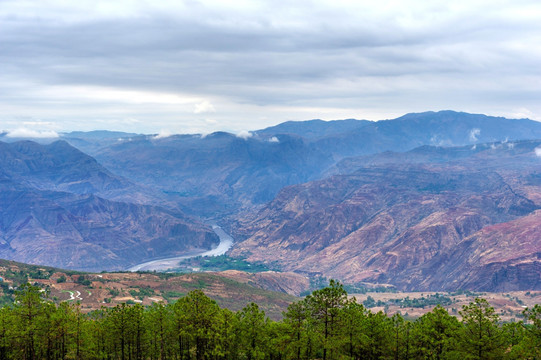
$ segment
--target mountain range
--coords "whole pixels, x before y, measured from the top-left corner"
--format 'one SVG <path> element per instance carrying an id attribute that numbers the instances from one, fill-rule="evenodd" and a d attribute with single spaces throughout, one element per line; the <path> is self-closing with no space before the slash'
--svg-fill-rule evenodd
<path id="1" fill-rule="evenodd" d="M 447 149 L 427 146 L 401 154 L 384 153 L 373 156 L 343 160 L 334 170 L 336 174 L 321 180 L 283 188 L 276 198 L 256 213 L 242 218 L 235 228 L 242 240 L 232 252 L 232 256 L 247 256 L 249 260 L 280 264 L 286 270 L 338 278 L 355 283 L 391 284 L 403 290 L 451 290 L 466 289 L 506 291 L 539 287 L 539 257 L 541 249 L 539 226 L 541 188 L 537 184 L 541 160 L 535 151 L 541 141 L 522 141 L 514 143 L 498 143 Z"/>
<path id="2" fill-rule="evenodd" d="M 261 205 L 273 199 L 283 187 L 319 179 L 326 176 L 328 169 L 344 158 L 379 153 L 387 151 L 404 152 L 423 145 L 444 146 L 458 146 L 499 141 L 541 138 L 541 123 L 529 120 L 512 120 L 481 115 L 443 111 L 407 115 L 393 120 L 372 121 L 350 120 L 324 122 L 320 120 L 301 122 L 288 122 L 269 128 L 245 134 L 234 134 L 219 132 L 206 135 L 176 135 L 163 138 L 158 136 L 117 136 L 106 138 L 105 146 L 97 146 L 102 140 L 92 142 L 91 138 L 84 138 L 86 146 L 82 146 L 81 138 L 69 133 L 66 137 L 67 141 L 87 152 L 108 169 L 137 183 L 153 187 L 176 197 L 175 201 L 186 212 L 198 216 L 219 218 Z"/>
<path id="3" fill-rule="evenodd" d="M 541 213 L 541 123 L 525 119 L 517 120 L 448 111 L 409 114 L 393 120 L 371 121 L 359 120 L 288 122 L 254 132 L 161 136 L 99 131 L 62 134 L 61 140 L 45 146 L 26 141 L 0 143 L 1 210 L 2 216 L 0 257 L 79 269 L 116 269 L 144 260 L 175 255 L 193 249 L 209 249 L 219 241 L 206 223 L 217 222 L 237 239 L 229 255 L 314 277 L 331 277 L 353 284 L 369 285 L 388 284 L 404 290 L 453 290 L 462 289 L 499 291 L 541 289 L 539 217 Z"/>

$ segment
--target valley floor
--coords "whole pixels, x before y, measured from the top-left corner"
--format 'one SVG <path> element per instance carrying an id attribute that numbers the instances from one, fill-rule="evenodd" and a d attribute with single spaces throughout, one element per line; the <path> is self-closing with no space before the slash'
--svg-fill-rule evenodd
<path id="1" fill-rule="evenodd" d="M 223 255 L 230 249 L 233 244 L 233 238 L 229 235 L 219 226 L 213 225 L 212 227 L 213 231 L 217 234 L 220 239 L 220 242 L 217 247 L 210 250 L 206 250 L 194 251 L 181 256 L 159 259 L 146 262 L 130 267 L 127 271 L 135 272 L 138 271 L 164 271 L 177 268 L 179 263 L 184 260 L 197 257 L 216 256 Z"/>
<path id="2" fill-rule="evenodd" d="M 371 292 L 364 294 L 350 294 L 356 298 L 358 302 L 363 304 L 374 312 L 382 311 L 388 314 L 394 314 L 399 313 L 408 318 L 417 318 L 431 311 L 436 305 L 440 304 L 451 314 L 460 318 L 459 312 L 463 306 L 472 302 L 477 298 L 482 298 L 487 300 L 503 322 L 515 321 L 522 318 L 522 313 L 525 308 L 531 308 L 535 305 L 541 303 L 541 292 L 537 291 L 520 291 L 505 293 L 460 291 L 462 292 L 406 292 L 384 293 Z"/>

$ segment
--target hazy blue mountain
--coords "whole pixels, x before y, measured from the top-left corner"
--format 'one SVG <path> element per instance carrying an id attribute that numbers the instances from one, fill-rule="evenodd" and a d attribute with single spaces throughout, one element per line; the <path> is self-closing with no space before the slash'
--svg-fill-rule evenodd
<path id="1" fill-rule="evenodd" d="M 27 140 L 8 144 L 0 142 L 0 257 L 32 263 L 37 263 L 67 268 L 91 270 L 120 269 L 151 258 L 168 256 L 199 248 L 209 248 L 218 242 L 218 238 L 209 227 L 177 211 L 169 210 L 156 206 L 137 204 L 143 202 L 161 203 L 157 199 L 140 187 L 107 170 L 92 158 L 62 140 L 45 146 Z M 94 194 L 132 201 L 110 201 Z"/>
<path id="2" fill-rule="evenodd" d="M 88 132 L 78 131 L 60 134 L 61 139 L 65 140 L 74 146 L 86 153 L 92 155 L 101 149 L 105 147 L 113 145 L 123 141 L 129 141 L 132 139 L 146 136 L 141 134 L 120 132 L 116 131 L 97 130 Z"/>
<path id="3" fill-rule="evenodd" d="M 95 194 L 108 199 L 147 204 L 157 204 L 173 208 L 178 208 L 175 204 L 168 201 L 161 193 L 143 185 L 134 183 L 122 177 L 112 173 L 100 164 L 92 157 L 82 152 L 65 141 L 59 140 L 49 144 L 41 144 L 26 140 L 12 143 L 6 143 L 0 142 L 0 168 L 14 180 L 37 189 L 68 192 L 78 194 Z"/>
<path id="4" fill-rule="evenodd" d="M 307 181 L 318 175 L 321 167 L 332 165 L 333 159 L 323 153 L 314 154 L 312 148 L 299 136 L 279 135 L 271 141 L 255 137 L 244 139 L 228 133 L 218 132 L 203 137 L 196 135 L 178 135 L 160 139 L 147 137 L 119 143 L 104 149 L 94 156 L 109 169 L 136 182 L 154 186 L 178 201 L 186 211 L 213 217 L 218 213 L 229 213 L 253 204 L 263 203 L 271 199 L 281 188 L 290 184 Z"/>
<path id="5" fill-rule="evenodd" d="M 326 171 L 325 176 L 329 176 L 337 174 L 346 174 L 354 172 L 366 166 L 373 166 L 393 164 L 446 163 L 452 163 L 468 165 L 479 160 L 479 158 L 488 159 L 493 157 L 505 150 L 505 154 L 527 154 L 532 155 L 535 147 L 539 145 L 539 140 L 520 140 L 518 141 L 508 141 L 453 147 L 448 147 L 424 145 L 409 151 L 403 152 L 386 151 L 378 154 L 344 158 Z M 505 163 L 505 167 L 513 167 L 513 157 L 506 156 L 481 165 L 488 168 Z M 525 167 L 529 159 L 529 165 L 535 168 L 539 164 L 538 159 L 534 156 L 527 156 L 515 165 L 519 167 Z"/>
<path id="6" fill-rule="evenodd" d="M 255 131 L 256 134 L 265 137 L 271 137 L 275 135 L 282 134 L 298 135 L 306 139 L 313 139 L 356 130 L 372 123 L 371 121 L 350 119 L 342 120 L 325 121 L 317 119 L 313 120 L 303 121 L 289 121 L 270 127 L 260 130 Z"/>
<path id="7" fill-rule="evenodd" d="M 165 138 L 142 136 L 116 142 L 92 153 L 105 167 L 135 182 L 150 185 L 169 195 L 171 200 L 180 204 L 184 210 L 198 215 L 218 217 L 270 201 L 282 187 L 322 178 L 327 175 L 334 164 L 347 157 L 374 154 L 387 151 L 404 152 L 424 145 L 441 146 L 471 145 L 483 142 L 535 138 L 541 138 L 541 123 L 529 120 L 514 120 L 448 111 L 407 114 L 397 119 L 374 122 L 353 120 L 347 120 L 326 122 L 319 120 L 303 122 L 288 122 L 269 128 L 254 132 L 251 137 L 240 138 L 232 134 L 217 132 L 207 136 L 193 135 L 177 135 Z"/>
<path id="8" fill-rule="evenodd" d="M 111 139 L 116 140 L 120 139 L 133 137 L 140 136 L 140 134 L 134 133 L 129 133 L 117 131 L 97 130 L 93 130 L 95 131 L 90 131 L 86 132 L 82 131 L 75 131 L 61 134 L 62 137 L 73 139 L 73 138 L 84 139 L 93 139 L 102 140 Z"/>
<path id="9" fill-rule="evenodd" d="M 211 229 L 179 213 L 172 213 L 157 207 L 110 201 L 93 195 L 82 195 L 33 189 L 13 182 L 4 178 L 0 183 L 0 258 L 64 268 L 94 271 L 109 270 L 120 270 L 152 258 L 172 256 L 195 249 L 210 248 L 218 243 L 218 239 Z"/>
<path id="10" fill-rule="evenodd" d="M 380 153 L 384 151 L 407 151 L 423 145 L 431 145 L 448 147 L 509 140 L 536 139 L 541 138 L 541 122 L 524 119 L 509 119 L 498 117 L 450 111 L 441 111 L 439 112 L 431 112 L 408 114 L 396 119 L 378 121 L 357 129 L 316 140 L 316 146 L 341 157 Z"/>
<path id="11" fill-rule="evenodd" d="M 132 186 L 127 180 L 113 174 L 102 166 L 93 158 L 70 145 L 64 141 L 57 141 L 47 145 L 43 145 L 30 141 L 22 141 L 13 143 L 6 143 L 0 142 L 0 167 L 14 179 L 40 189 L 64 191 L 81 194 L 90 193 L 99 193 L 116 190 Z"/>
<path id="12" fill-rule="evenodd" d="M 10 136 L 9 132 L 5 131 L 4 132 L 0 132 L 0 142 L 11 143 L 22 141 L 30 141 L 35 142 L 41 144 L 49 144 L 51 143 L 59 140 L 59 137 L 55 135 L 56 136 L 50 137 L 16 137 Z"/>

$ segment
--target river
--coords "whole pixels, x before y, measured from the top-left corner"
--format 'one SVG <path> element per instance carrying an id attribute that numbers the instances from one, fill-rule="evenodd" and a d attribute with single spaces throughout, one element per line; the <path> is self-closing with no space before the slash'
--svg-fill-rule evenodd
<path id="1" fill-rule="evenodd" d="M 225 254 L 230 249 L 233 244 L 233 238 L 229 235 L 218 225 L 212 225 L 213 231 L 218 235 L 220 242 L 216 248 L 209 250 L 186 253 L 185 255 L 154 260 L 139 264 L 129 268 L 128 271 L 165 271 L 169 269 L 177 267 L 179 262 L 182 260 L 200 256 L 217 256 Z"/>

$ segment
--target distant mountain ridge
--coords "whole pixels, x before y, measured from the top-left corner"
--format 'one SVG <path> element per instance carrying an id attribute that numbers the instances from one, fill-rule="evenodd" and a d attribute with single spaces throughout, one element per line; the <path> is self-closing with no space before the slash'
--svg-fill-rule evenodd
<path id="1" fill-rule="evenodd" d="M 323 137 L 355 130 L 373 123 L 372 121 L 351 119 L 324 121 L 325 120 L 313 119 L 315 120 L 299 121 L 289 121 L 270 127 L 260 130 L 255 131 L 255 134 L 262 136 L 272 136 L 278 134 L 282 134 L 297 135 L 307 139 L 317 139 Z"/>
<path id="2" fill-rule="evenodd" d="M 230 254 L 269 263 L 274 267 L 356 283 L 389 283 L 406 290 L 468 289 L 487 290 L 541 289 L 535 277 L 541 264 L 537 258 L 541 251 L 537 227 L 541 201 L 541 173 L 540 169 L 541 123 L 525 119 L 516 120 L 450 111 L 407 114 L 397 119 L 376 121 L 357 120 L 289 122 L 249 133 L 163 136 L 101 131 L 61 134 L 62 141 L 43 146 L 30 142 L 0 143 L 0 183 L 2 187 L 0 252 L 23 261 L 45 255 L 50 246 L 57 262 L 63 252 L 80 264 L 89 255 L 97 260 L 87 261 L 85 269 L 117 266 L 166 254 L 176 254 L 195 248 L 209 248 L 218 241 L 213 232 L 196 217 L 219 223 L 238 240 Z"/>
<path id="3" fill-rule="evenodd" d="M 150 185 L 167 193 L 178 195 L 176 200 L 186 212 L 205 217 L 221 217 L 259 206 L 273 199 L 283 187 L 323 178 L 338 161 L 348 157 L 373 154 L 388 151 L 407 151 L 423 145 L 457 146 L 499 141 L 541 138 L 541 123 L 530 120 L 515 120 L 449 111 L 407 114 L 397 119 L 373 122 L 360 120 L 289 122 L 254 132 L 244 138 L 223 131 L 207 135 L 178 135 L 162 138 L 151 136 L 141 136 L 115 142 L 99 148 L 88 147 L 94 157 L 108 169 L 134 182 Z"/>
<path id="4" fill-rule="evenodd" d="M 447 147 L 469 145 L 501 141 L 535 139 L 541 138 L 541 122 L 525 119 L 508 119 L 500 117 L 493 117 L 480 114 L 472 114 L 450 111 L 440 111 L 408 114 L 393 120 L 383 120 L 372 123 L 354 130 L 319 140 L 318 146 L 325 148 L 336 156 L 345 157 L 373 154 L 388 151 L 407 151 L 424 145 L 443 146 Z"/>

